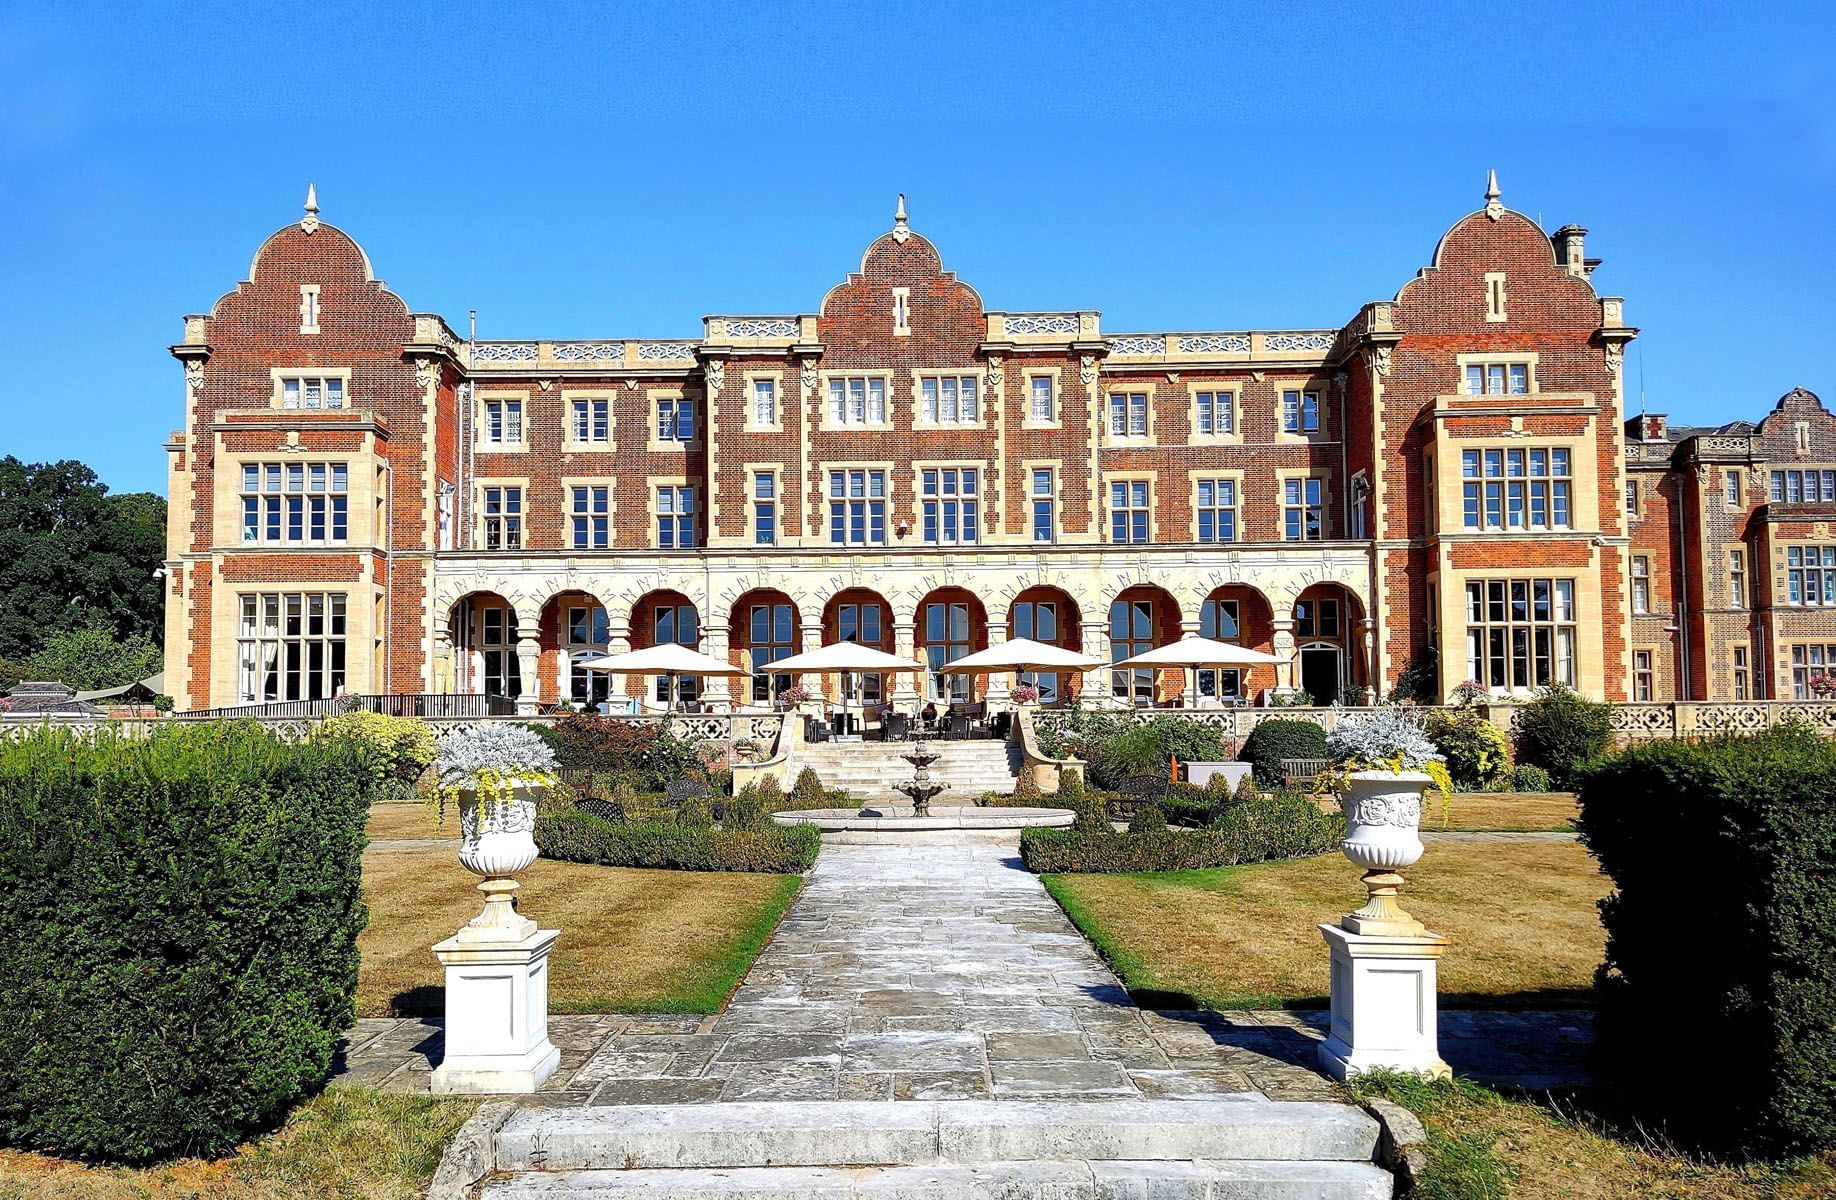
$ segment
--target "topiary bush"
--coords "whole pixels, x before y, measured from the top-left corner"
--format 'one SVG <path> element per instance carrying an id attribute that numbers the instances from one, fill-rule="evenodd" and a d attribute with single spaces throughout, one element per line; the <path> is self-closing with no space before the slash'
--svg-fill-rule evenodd
<path id="1" fill-rule="evenodd" d="M 1128 826 L 1128 832 L 1132 834 L 1165 832 L 1168 828 L 1167 818 L 1162 809 L 1150 803 L 1138 809 L 1130 820 Z"/>
<path id="2" fill-rule="evenodd" d="M 1675 1137 L 1723 1152 L 1791 1155 L 1836 1147 L 1836 836 L 1836 747 L 1805 729 L 1783 728 L 1758 736 L 1697 743 L 1656 742 L 1627 751 L 1590 771 L 1581 787 L 1578 829 L 1616 889 L 1600 906 L 1608 950 L 1597 975 L 1597 1074 Z"/>
<path id="3" fill-rule="evenodd" d="M 349 738 L 362 746 L 372 762 L 377 799 L 406 799 L 415 795 L 418 782 L 435 757 L 437 747 L 433 728 L 421 719 L 366 712 L 354 712 L 328 717 L 312 731 L 312 738 Z"/>
<path id="4" fill-rule="evenodd" d="M 1264 787 L 1281 787 L 1286 780 L 1282 763 L 1286 759 L 1323 759 L 1327 757 L 1325 732 L 1321 726 L 1309 721 L 1289 719 L 1262 720 L 1248 735 L 1238 756 L 1239 760 L 1252 763 L 1255 780 Z"/>
<path id="5" fill-rule="evenodd" d="M 789 796 L 796 808 L 809 809 L 827 807 L 830 796 L 815 770 L 807 766 L 798 774 Z"/>
<path id="6" fill-rule="evenodd" d="M 1036 873 L 1094 873 L 1171 871 L 1209 868 L 1316 855 L 1336 849 L 1346 835 L 1343 816 L 1323 811 L 1307 797 L 1278 793 L 1226 811 L 1211 828 L 1192 831 L 1128 831 L 1072 829 L 1026 829 L 1021 836 L 1022 865 Z"/>
<path id="7" fill-rule="evenodd" d="M 1503 731 L 1477 709 L 1470 707 L 1430 711 L 1422 727 L 1445 760 L 1450 777 L 1456 786 L 1463 790 L 1485 790 L 1504 777 L 1511 766 L 1509 745 Z"/>
<path id="8" fill-rule="evenodd" d="M 1010 795 L 1012 803 L 1016 806 L 1025 806 L 1037 804 L 1042 798 L 1042 793 L 1031 766 L 1023 763 L 1019 772 L 1015 778 L 1015 784 Z"/>
<path id="9" fill-rule="evenodd" d="M 775 809 L 758 783 L 750 783 L 739 791 L 726 805 L 721 820 L 721 827 L 726 830 L 749 831 L 755 832 L 772 826 L 771 814 Z"/>
<path id="10" fill-rule="evenodd" d="M 1548 792 L 1552 786 L 1549 774 L 1544 768 L 1531 763 L 1519 763 L 1513 769 L 1511 775 L 1512 789 L 1518 792 Z"/>
<path id="11" fill-rule="evenodd" d="M 0 1024 L 0 1143 L 76 1158 L 141 1163 L 179 1155 L 220 1155 L 280 1123 L 292 1105 L 325 1083 L 342 1033 L 351 1024 L 358 971 L 357 937 L 366 919 L 360 888 L 360 859 L 374 776 L 370 757 L 349 739 L 323 738 L 287 746 L 251 723 L 163 725 L 141 741 L 42 729 L 0 748 L 0 924 L 8 939 L 0 956 L 0 990 L 7 1016 Z"/>
<path id="12" fill-rule="evenodd" d="M 810 824 L 784 827 L 769 824 L 757 830 L 693 828 L 680 825 L 613 823 L 579 811 L 537 820 L 535 838 L 543 855 L 556 860 L 612 866 L 707 871 L 734 871 L 797 874 L 807 870 L 814 862 L 820 849 L 820 832 Z"/>
<path id="13" fill-rule="evenodd" d="M 1612 744 L 1611 709 L 1607 704 L 1593 701 L 1565 687 L 1556 685 L 1540 689 L 1534 698 L 1517 710 L 1515 729 L 1517 760 L 1546 768 L 1555 787 L 1564 790 L 1574 790 L 1586 766 L 1606 753 Z"/>

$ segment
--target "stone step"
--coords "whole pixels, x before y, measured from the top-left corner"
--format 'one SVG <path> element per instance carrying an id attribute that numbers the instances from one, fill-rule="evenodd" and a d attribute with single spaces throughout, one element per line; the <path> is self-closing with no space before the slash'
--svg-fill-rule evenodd
<path id="1" fill-rule="evenodd" d="M 1150 1161 L 1003 1161 L 970 1165 L 597 1170 L 523 1174 L 485 1186 L 483 1200 L 779 1200 L 1212 1200 L 1391 1200 L 1393 1177 L 1374 1164 L 1342 1162 Z"/>
<path id="2" fill-rule="evenodd" d="M 1174 1100 L 1051 1101 L 778 1102 L 574 1107 L 518 1110 L 496 1134 L 498 1169 L 554 1171 L 878 1166 L 1116 1160 L 1203 1160 L 1372 1162 L 1377 1148 L 1378 1126 L 1364 1111 L 1348 1105 L 1310 1102 L 1277 1102 L 1257 1097 L 1199 1102 Z"/>

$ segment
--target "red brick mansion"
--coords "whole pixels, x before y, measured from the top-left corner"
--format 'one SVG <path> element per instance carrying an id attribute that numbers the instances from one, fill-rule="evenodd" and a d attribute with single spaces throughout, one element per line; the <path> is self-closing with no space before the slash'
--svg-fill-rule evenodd
<path id="1" fill-rule="evenodd" d="M 770 664 L 799 650 L 850 638 L 935 666 L 1013 636 L 1056 642 L 1107 662 L 1195 632 L 1275 653 L 1281 665 L 1197 674 L 1107 671 L 1037 680 L 1046 698 L 1166 704 L 1194 685 L 1205 704 L 1304 691 L 1321 704 L 1388 693 L 1400 683 L 1438 699 L 1471 678 L 1504 695 L 1556 680 L 1608 699 L 1792 697 L 1836 657 L 1836 421 L 1809 392 L 1793 392 L 1760 424 L 1686 430 L 1625 413 L 1623 300 L 1597 294 L 1579 226 L 1546 231 L 1501 203 L 1495 182 L 1398 293 L 1316 329 L 1106 331 L 1095 308 L 1023 313 L 991 309 L 899 211 L 850 272 L 803 313 L 706 316 L 694 338 L 472 341 L 388 291 L 355 239 L 319 219 L 317 202 L 259 246 L 245 280 L 184 325 L 184 426 L 171 435 L 166 679 L 182 710 L 364 694 L 491 694 L 530 707 L 620 694 L 661 701 L 662 680 L 610 678 L 576 664 L 595 654 L 679 641 L 747 668 L 749 677 L 682 684 L 685 700 L 762 707 L 788 682 Z M 849 679 L 855 700 L 906 704 L 1007 688 L 1009 680 L 930 674 Z"/>

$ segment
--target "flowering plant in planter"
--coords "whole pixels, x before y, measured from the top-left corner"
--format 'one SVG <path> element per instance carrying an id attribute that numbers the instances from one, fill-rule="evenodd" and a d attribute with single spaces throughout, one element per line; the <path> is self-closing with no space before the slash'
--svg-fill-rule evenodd
<path id="1" fill-rule="evenodd" d="M 1030 704 L 1039 702 L 1040 696 L 1038 686 L 1030 684 L 1021 684 L 1012 688 L 1011 697 L 1014 702 L 1020 704 Z"/>
<path id="2" fill-rule="evenodd" d="M 478 819 L 484 821 L 489 807 L 509 801 L 518 790 L 543 790 L 558 784 L 554 752 L 547 742 L 525 726 L 496 722 L 457 729 L 440 742 L 433 765 L 438 780 L 428 800 L 443 819 L 447 804 L 466 792 L 475 793 Z"/>
<path id="3" fill-rule="evenodd" d="M 792 705 L 806 703 L 814 698 L 814 692 L 800 684 L 796 684 L 783 689 L 778 694 L 778 698 L 783 702 Z"/>
<path id="4" fill-rule="evenodd" d="M 1478 702 L 1487 698 L 1489 694 L 1484 685 L 1474 680 L 1469 679 L 1461 684 L 1452 691 L 1451 698 L 1455 704 L 1464 707 Z"/>
<path id="5" fill-rule="evenodd" d="M 1814 698 L 1821 699 L 1830 699 L 1836 696 L 1836 675 L 1819 672 L 1809 676 L 1806 682 L 1807 689 Z"/>
<path id="6" fill-rule="evenodd" d="M 1345 791 L 1354 772 L 1420 773 L 1428 775 L 1442 799 L 1445 823 L 1453 786 L 1444 757 L 1418 723 L 1393 706 L 1374 713 L 1342 721 L 1327 736 L 1327 751 L 1333 763 L 1316 777 L 1316 791 Z"/>

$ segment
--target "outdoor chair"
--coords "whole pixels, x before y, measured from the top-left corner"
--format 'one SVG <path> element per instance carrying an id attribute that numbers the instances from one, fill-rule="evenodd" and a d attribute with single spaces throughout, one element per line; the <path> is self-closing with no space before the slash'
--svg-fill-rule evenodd
<path id="1" fill-rule="evenodd" d="M 1140 807 L 1154 805 L 1166 796 L 1170 788 L 1170 780 L 1166 775 L 1142 774 L 1129 777 L 1121 781 L 1116 790 L 1116 800 L 1112 814 L 1116 819 L 1130 819 Z"/>
<path id="2" fill-rule="evenodd" d="M 889 713 L 883 718 L 882 735 L 882 740 L 899 741 L 907 740 L 910 735 L 910 717 L 903 713 Z"/>
<path id="3" fill-rule="evenodd" d="M 712 798 L 712 788 L 705 782 L 689 779 L 670 780 L 665 786 L 665 797 L 672 806 L 678 806 L 690 800 Z"/>

